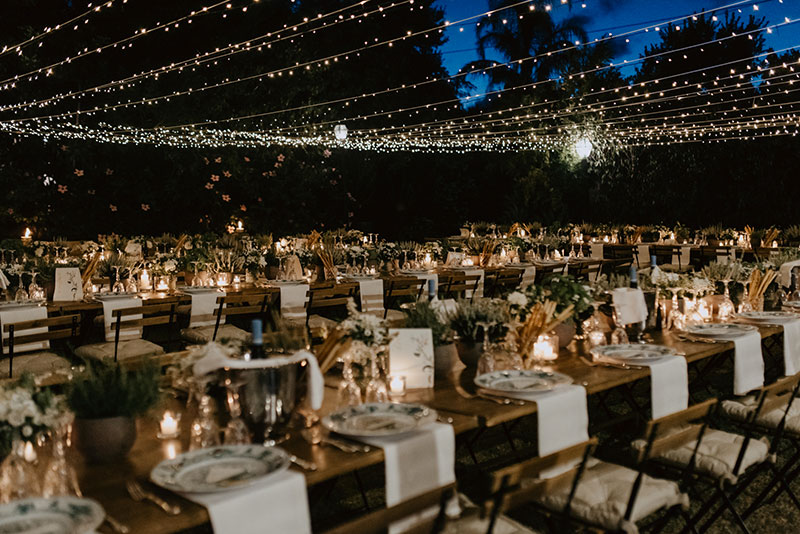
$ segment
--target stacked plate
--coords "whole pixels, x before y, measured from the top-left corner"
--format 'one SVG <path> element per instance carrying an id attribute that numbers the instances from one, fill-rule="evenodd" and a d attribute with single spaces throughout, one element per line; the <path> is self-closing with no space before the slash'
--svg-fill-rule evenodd
<path id="1" fill-rule="evenodd" d="M 734 337 L 744 335 L 751 332 L 758 331 L 757 327 L 749 325 L 722 323 L 707 323 L 688 326 L 685 329 L 686 333 L 700 337 L 713 339 Z"/>
<path id="2" fill-rule="evenodd" d="M 501 396 L 508 395 L 549 391 L 560 385 L 571 384 L 573 381 L 571 377 L 561 373 L 538 370 L 503 370 L 483 374 L 476 377 L 473 382 L 480 388 L 492 394 Z"/>
<path id="3" fill-rule="evenodd" d="M 614 363 L 622 363 L 634 365 L 652 363 L 667 357 L 677 356 L 679 353 L 674 349 L 670 347 L 660 345 L 642 344 L 613 344 L 593 347 L 590 352 L 594 360 L 599 361 L 608 361 Z"/>
<path id="4" fill-rule="evenodd" d="M 361 405 L 347 407 L 323 417 L 321 423 L 327 430 L 342 435 L 356 438 L 393 436 L 403 434 L 417 430 L 436 421 L 438 416 L 436 411 L 423 405 L 407 403 L 369 403 Z"/>
<path id="5" fill-rule="evenodd" d="M 290 463 L 289 457 L 281 448 L 258 445 L 225 445 L 217 447 L 200 449 L 181 454 L 172 459 L 162 461 L 151 471 L 150 478 L 156 484 L 172 491 L 187 493 L 215 493 L 238 489 L 262 482 L 266 479 L 287 469 Z"/>
<path id="6" fill-rule="evenodd" d="M 63 497 L 23 499 L 0 505 L 0 534 L 40 533 L 45 534 L 88 534 L 94 532 L 103 522 L 105 515 L 103 508 L 94 500 L 83 498 L 63 496 Z"/>

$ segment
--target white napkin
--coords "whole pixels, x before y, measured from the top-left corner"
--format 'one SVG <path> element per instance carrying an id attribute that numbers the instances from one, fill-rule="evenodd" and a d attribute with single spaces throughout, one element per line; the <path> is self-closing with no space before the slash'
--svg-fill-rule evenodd
<path id="1" fill-rule="evenodd" d="M 375 314 L 382 318 L 384 313 L 383 286 L 383 279 L 376 279 L 374 280 L 359 280 L 359 289 L 361 304 L 361 308 L 362 312 Z"/>
<path id="2" fill-rule="evenodd" d="M 591 259 L 603 259 L 604 253 L 604 243 L 593 243 L 590 245 L 591 249 Z"/>
<path id="3" fill-rule="evenodd" d="M 34 320 L 47 319 L 48 315 L 47 308 L 43 306 L 32 305 L 16 307 L 0 312 L 0 329 L 6 325 Z M 20 345 L 15 344 L 14 353 L 16 354 L 38 350 L 45 350 L 51 347 L 48 340 Z M 15 331 L 15 338 L 20 336 L 46 333 L 49 329 L 46 327 Z M 5 342 L 9 337 L 9 334 L 3 331 L 2 338 Z"/>
<path id="4" fill-rule="evenodd" d="M 196 493 L 181 493 L 182 496 L 205 507 L 208 511 L 215 534 L 262 534 L 266 532 L 302 534 L 312 534 L 305 477 L 301 473 L 286 471 L 271 477 L 263 483 L 238 490 L 204 494 Z"/>
<path id="5" fill-rule="evenodd" d="M 618 324 L 624 325 L 645 322 L 648 314 L 647 307 L 642 290 L 638 288 L 617 288 L 612 291 L 612 300 L 616 312 Z"/>
<path id="6" fill-rule="evenodd" d="M 717 338 L 733 342 L 735 346 L 734 353 L 734 395 L 745 395 L 750 391 L 764 385 L 764 363 L 761 348 L 761 338 L 760 333 L 756 331 L 737 336 Z"/>
<path id="7" fill-rule="evenodd" d="M 455 461 L 455 440 L 453 428 L 450 424 L 434 423 L 419 430 L 401 435 L 377 438 L 359 438 L 364 442 L 383 449 L 385 460 L 386 500 L 389 507 L 455 481 L 454 465 Z M 390 534 L 407 530 L 415 523 L 415 517 L 409 520 L 395 522 L 389 529 Z"/>
<path id="8" fill-rule="evenodd" d="M 308 299 L 309 284 L 280 284 L 280 300 L 281 316 L 285 319 L 301 319 L 305 320 L 307 313 L 305 306 Z"/>
<path id="9" fill-rule="evenodd" d="M 642 267 L 650 265 L 650 249 L 649 245 L 640 244 L 637 248 L 638 250 L 638 266 Z"/>
<path id="10" fill-rule="evenodd" d="M 680 255 L 674 253 L 672 259 L 672 264 L 676 265 L 680 264 L 681 267 L 685 267 L 689 265 L 691 260 L 691 246 L 682 246 L 680 250 Z"/>
<path id="11" fill-rule="evenodd" d="M 533 285 L 535 281 L 535 276 L 536 270 L 535 266 L 527 266 L 522 268 L 523 272 L 521 281 L 520 285 L 520 289 L 524 289 L 528 287 Z M 519 267 L 515 266 L 512 264 L 507 267 L 517 269 L 522 269 Z"/>
<path id="12" fill-rule="evenodd" d="M 189 327 L 191 328 L 215 325 L 216 323 L 214 312 L 217 308 L 217 301 L 218 297 L 225 297 L 227 292 L 215 292 L 193 293 L 190 295 L 191 299 L 191 311 Z M 225 323 L 226 318 L 223 314 L 220 318 L 220 324 Z"/>
<path id="13" fill-rule="evenodd" d="M 688 379 L 687 362 L 684 356 L 666 356 L 656 361 L 648 362 L 641 362 L 640 365 L 649 367 L 651 375 L 651 396 L 652 418 L 656 419 L 684 410 L 688 407 Z"/>
<path id="14" fill-rule="evenodd" d="M 585 387 L 577 385 L 564 385 L 545 392 L 491 392 L 491 394 L 537 402 L 537 409 L 538 437 L 537 435 L 539 456 L 544 456 L 588 440 L 588 415 Z M 558 467 L 542 471 L 539 477 L 546 478 L 552 478 L 570 469 L 571 465 L 563 465 Z"/>
<path id="15" fill-rule="evenodd" d="M 781 321 L 784 331 L 784 348 L 785 376 L 791 376 L 797 374 L 800 370 L 800 319 L 793 319 L 789 321 Z"/>
<path id="16" fill-rule="evenodd" d="M 791 283 L 791 272 L 793 268 L 800 265 L 800 260 L 796 260 L 788 262 L 782 264 L 779 269 L 779 274 L 778 276 L 780 285 L 784 287 L 789 287 Z"/>
<path id="17" fill-rule="evenodd" d="M 105 337 L 106 341 L 115 341 L 116 320 L 113 316 L 113 311 L 119 309 L 133 308 L 142 306 L 142 300 L 137 297 L 122 297 L 116 298 L 100 298 L 103 306 L 104 319 Z M 142 319 L 143 315 L 122 316 L 119 340 L 139 339 L 142 335 L 142 327 L 124 328 L 125 322 Z"/>
<path id="18" fill-rule="evenodd" d="M 9 280 L 1 269 L 0 270 L 0 289 L 4 289 L 3 290 L 7 289 L 10 284 Z"/>

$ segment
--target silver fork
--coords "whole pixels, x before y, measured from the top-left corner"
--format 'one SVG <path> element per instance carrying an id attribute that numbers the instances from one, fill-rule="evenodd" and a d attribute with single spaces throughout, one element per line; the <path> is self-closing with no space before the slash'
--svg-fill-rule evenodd
<path id="1" fill-rule="evenodd" d="M 152 493 L 147 491 L 136 481 L 127 481 L 126 486 L 127 490 L 132 499 L 137 502 L 148 500 L 160 508 L 169 515 L 179 515 L 181 512 L 181 508 L 176 505 L 171 505 L 163 499 Z"/>
<path id="2" fill-rule="evenodd" d="M 513 399 L 505 397 L 491 395 L 482 392 L 478 392 L 477 396 L 494 402 L 498 404 L 504 405 L 508 405 L 525 406 L 526 402 L 522 400 L 518 399 Z"/>
<path id="3" fill-rule="evenodd" d="M 289 460 L 296 465 L 302 469 L 309 471 L 316 471 L 318 467 L 315 463 L 298 457 L 294 455 L 289 455 Z"/>

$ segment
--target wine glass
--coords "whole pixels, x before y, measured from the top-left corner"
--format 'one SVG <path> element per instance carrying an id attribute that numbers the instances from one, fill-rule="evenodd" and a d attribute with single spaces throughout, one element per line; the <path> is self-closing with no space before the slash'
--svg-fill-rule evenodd
<path id="1" fill-rule="evenodd" d="M 223 439 L 224 444 L 229 445 L 248 444 L 252 442 L 252 437 L 244 421 L 241 417 L 242 412 L 239 400 L 238 388 L 242 383 L 234 383 L 230 377 L 226 377 L 225 382 L 227 403 L 231 418 L 228 422 L 224 430 Z"/>
<path id="2" fill-rule="evenodd" d="M 125 291 L 124 285 L 121 283 L 119 273 L 120 266 L 111 266 L 115 271 L 115 281 L 112 287 L 112 293 L 121 293 Z"/>
<path id="3" fill-rule="evenodd" d="M 360 405 L 362 403 L 361 390 L 359 386 L 355 381 L 354 377 L 352 357 L 349 352 L 343 357 L 343 364 L 342 379 L 338 386 L 337 395 L 338 405 L 341 407 Z"/>
<path id="4" fill-rule="evenodd" d="M 29 299 L 29 293 L 25 290 L 23 281 L 22 276 L 23 272 L 20 270 L 18 273 L 18 286 L 17 290 L 15 294 L 15 302 L 23 302 Z"/>
<path id="5" fill-rule="evenodd" d="M 198 267 L 199 261 L 193 261 L 191 262 L 194 268 L 194 274 L 192 279 L 191 280 L 191 286 L 194 287 L 202 286 L 202 281 L 198 276 Z"/>
<path id="6" fill-rule="evenodd" d="M 44 300 L 46 296 L 44 289 L 35 282 L 37 273 L 34 268 L 33 270 L 29 272 L 32 278 L 31 282 L 28 288 L 29 298 L 32 300 Z"/>
<path id="7" fill-rule="evenodd" d="M 386 382 L 382 377 L 379 367 L 379 355 L 376 351 L 369 360 L 370 377 L 365 390 L 365 399 L 367 403 L 384 403 L 389 401 L 388 390 Z"/>
<path id="8" fill-rule="evenodd" d="M 78 483 L 76 471 L 68 460 L 66 452 L 70 423 L 58 425 L 51 433 L 52 442 L 51 457 L 42 481 L 42 496 L 47 497 L 69 495 L 80 496 L 81 492 Z"/>

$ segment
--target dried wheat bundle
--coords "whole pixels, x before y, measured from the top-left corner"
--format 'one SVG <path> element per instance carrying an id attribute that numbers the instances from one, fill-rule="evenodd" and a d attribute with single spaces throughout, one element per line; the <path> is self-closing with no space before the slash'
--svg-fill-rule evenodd
<path id="1" fill-rule="evenodd" d="M 83 286 L 84 285 L 91 280 L 102 258 L 102 254 L 100 252 L 96 252 L 89 261 L 86 266 L 83 272 L 81 277 Z"/>
<path id="2" fill-rule="evenodd" d="M 186 234 L 182 234 L 177 241 L 174 247 L 174 251 L 177 256 L 180 256 L 186 241 L 188 239 L 188 235 Z"/>
<path id="3" fill-rule="evenodd" d="M 751 302 L 751 305 L 755 306 L 755 303 L 761 298 L 762 298 L 767 288 L 777 276 L 777 272 L 769 268 L 763 275 L 759 269 L 754 269 L 750 275 L 749 284 L 749 298 Z"/>

